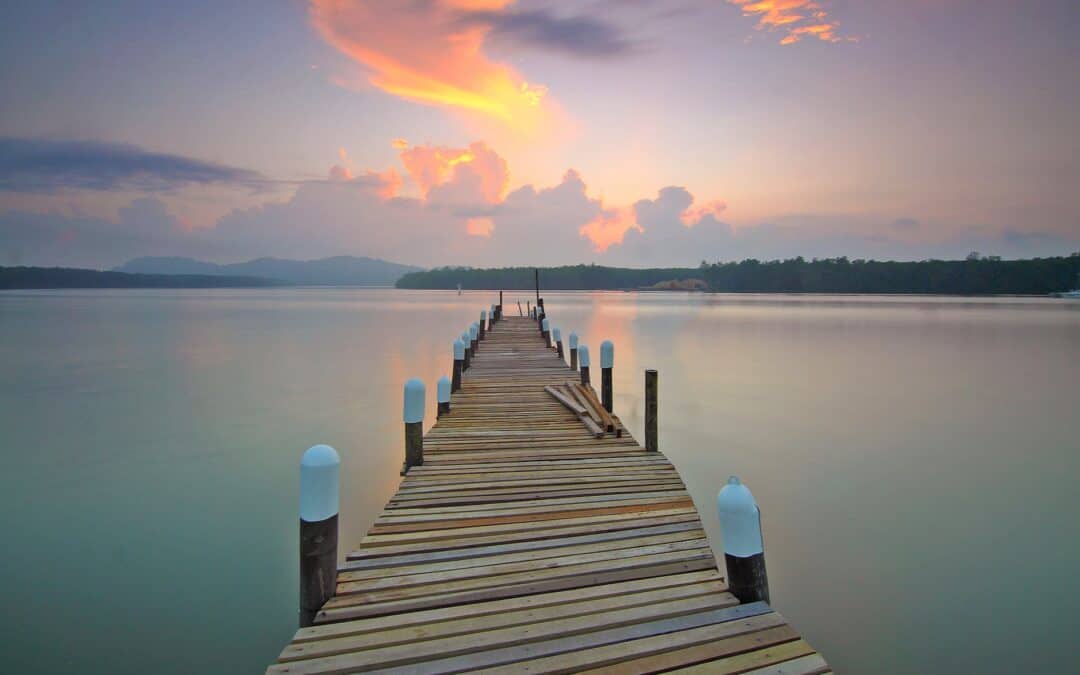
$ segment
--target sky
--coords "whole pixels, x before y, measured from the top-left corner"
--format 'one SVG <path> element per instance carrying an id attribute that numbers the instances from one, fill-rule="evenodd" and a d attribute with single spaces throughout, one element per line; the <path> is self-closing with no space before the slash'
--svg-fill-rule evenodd
<path id="1" fill-rule="evenodd" d="M 218 2 L 3 3 L 0 14 L 0 264 L 112 267 L 138 256 L 187 256 L 224 263 L 268 256 L 308 259 L 337 255 L 365 255 L 409 264 L 490 266 L 595 263 L 642 267 L 801 256 L 891 259 L 959 258 L 971 251 L 1008 257 L 1066 255 L 1080 249 L 1080 7 L 1076 0 L 517 0 L 341 0 Z"/>

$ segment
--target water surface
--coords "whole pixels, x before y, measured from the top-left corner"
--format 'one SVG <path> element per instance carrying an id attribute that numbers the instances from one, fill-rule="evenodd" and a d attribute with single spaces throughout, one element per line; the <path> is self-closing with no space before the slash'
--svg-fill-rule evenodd
<path id="1" fill-rule="evenodd" d="M 554 323 L 595 349 L 604 338 L 616 343 L 615 407 L 640 440 L 644 367 L 660 369 L 660 446 L 680 468 L 717 549 L 721 545 L 712 500 L 729 473 L 739 473 L 762 506 L 772 596 L 775 604 L 840 672 L 1012 672 L 1023 669 L 1069 670 L 1073 617 L 1079 609 L 1080 499 L 1074 485 L 1080 469 L 1080 304 L 1057 300 L 604 293 L 547 293 L 546 304 Z M 4 620 L 0 653 L 11 672 L 260 672 L 293 633 L 296 617 L 297 460 L 305 447 L 324 441 L 343 455 L 342 554 L 361 537 L 397 484 L 402 455 L 401 384 L 412 375 L 432 383 L 450 367 L 450 341 L 496 297 L 490 293 L 337 289 L 0 292 L 0 422 Z M 507 292 L 507 312 L 528 296 Z"/>

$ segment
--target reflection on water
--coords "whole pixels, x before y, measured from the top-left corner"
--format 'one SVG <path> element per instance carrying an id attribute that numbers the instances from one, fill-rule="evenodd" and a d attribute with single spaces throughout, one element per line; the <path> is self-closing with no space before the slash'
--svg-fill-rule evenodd
<path id="1" fill-rule="evenodd" d="M 841 672 L 1007 672 L 1040 666 L 1057 671 L 1071 658 L 1071 617 L 1080 596 L 1072 573 L 1080 564 L 1079 499 L 1072 485 L 1080 464 L 1077 398 L 1080 304 L 1057 300 L 604 293 L 548 293 L 545 302 L 554 325 L 577 333 L 596 355 L 603 339 L 616 342 L 615 410 L 641 439 L 642 369 L 659 368 L 661 448 L 678 464 L 716 546 L 720 543 L 712 499 L 728 473 L 739 473 L 762 505 L 772 593 L 777 605 Z M 496 297 L 490 293 L 331 289 L 0 293 L 0 427 L 4 450 L 0 518 L 5 536 L 3 653 L 11 670 L 112 672 L 259 672 L 292 633 L 296 612 L 296 465 L 303 448 L 329 442 L 343 454 L 342 552 L 357 542 L 396 486 L 402 457 L 401 384 L 410 375 L 432 382 L 450 367 L 450 342 Z M 530 294 L 507 292 L 505 306 L 513 314 Z"/>

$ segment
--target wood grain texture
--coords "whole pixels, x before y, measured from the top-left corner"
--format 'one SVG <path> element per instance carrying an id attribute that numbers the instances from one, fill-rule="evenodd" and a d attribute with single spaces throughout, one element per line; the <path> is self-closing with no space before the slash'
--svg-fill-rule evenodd
<path id="1" fill-rule="evenodd" d="M 412 673 L 467 672 L 650 672 L 685 669 L 689 672 L 824 672 L 826 662 L 765 602 L 742 603 L 730 592 L 679 473 L 661 452 L 646 452 L 556 352 L 548 347 L 533 318 L 499 316 L 497 328 L 488 330 L 451 396 L 451 406 L 423 438 L 423 463 L 411 467 L 394 496 L 338 572 L 335 593 L 315 616 L 315 625 L 300 629 L 267 672 L 334 673 L 370 671 Z"/>

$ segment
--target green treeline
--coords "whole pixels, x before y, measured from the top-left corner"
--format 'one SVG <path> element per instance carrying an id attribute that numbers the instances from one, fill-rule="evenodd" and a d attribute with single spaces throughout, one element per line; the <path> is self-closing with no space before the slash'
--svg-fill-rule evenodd
<path id="1" fill-rule="evenodd" d="M 634 289 L 668 280 L 679 280 L 691 278 L 701 278 L 701 270 L 694 268 L 664 268 L 642 269 L 607 267 L 594 265 L 578 265 L 544 268 L 540 268 L 540 289 L 559 290 L 607 290 Z M 519 267 L 480 269 L 460 267 L 444 267 L 427 271 L 409 273 L 400 278 L 395 285 L 399 288 L 420 289 L 456 289 L 459 283 L 463 289 L 527 290 L 535 288 L 534 267 Z"/>
<path id="2" fill-rule="evenodd" d="M 268 279 L 253 277 L 175 274 L 153 274 L 127 273 L 77 268 L 47 267 L 0 267 L 0 289 L 50 289 L 73 288 L 221 288 L 281 286 L 288 283 Z"/>
<path id="3" fill-rule="evenodd" d="M 648 288 L 661 282 L 700 278 L 715 292 L 770 292 L 981 295 L 998 294 L 1044 295 L 1080 287 L 1080 256 L 1079 252 L 1066 257 L 1007 260 L 973 254 L 964 260 L 930 260 L 914 262 L 851 260 L 844 257 L 808 261 L 800 257 L 786 260 L 764 261 L 753 259 L 727 263 L 703 264 L 697 268 L 667 268 L 637 269 L 586 265 L 540 268 L 540 289 L 559 290 L 607 290 Z M 418 289 L 455 288 L 501 290 L 528 290 L 534 287 L 534 268 L 477 269 L 458 267 L 445 267 L 406 275 L 397 282 L 397 287 Z"/>

